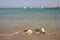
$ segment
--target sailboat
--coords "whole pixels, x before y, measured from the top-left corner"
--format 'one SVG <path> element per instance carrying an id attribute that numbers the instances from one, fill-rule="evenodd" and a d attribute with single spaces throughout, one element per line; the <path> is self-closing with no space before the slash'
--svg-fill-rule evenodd
<path id="1" fill-rule="evenodd" d="M 32 7 L 31 8 L 32 10 Z"/>
<path id="2" fill-rule="evenodd" d="M 23 8 L 26 9 L 26 7 Z"/>
<path id="3" fill-rule="evenodd" d="M 40 7 L 43 8 L 45 7 Z"/>

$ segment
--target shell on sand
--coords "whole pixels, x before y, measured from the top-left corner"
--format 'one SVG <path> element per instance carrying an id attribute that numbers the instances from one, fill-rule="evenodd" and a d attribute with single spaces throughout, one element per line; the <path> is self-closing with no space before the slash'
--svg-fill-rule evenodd
<path id="1" fill-rule="evenodd" d="M 44 28 L 42 28 L 42 32 L 45 32 Z"/>
<path id="2" fill-rule="evenodd" d="M 45 31 L 45 30 L 46 29 L 42 28 L 42 32 L 44 35 Z"/>
<path id="3" fill-rule="evenodd" d="M 25 32 L 25 33 L 30 35 L 34 32 L 30 29 Z"/>

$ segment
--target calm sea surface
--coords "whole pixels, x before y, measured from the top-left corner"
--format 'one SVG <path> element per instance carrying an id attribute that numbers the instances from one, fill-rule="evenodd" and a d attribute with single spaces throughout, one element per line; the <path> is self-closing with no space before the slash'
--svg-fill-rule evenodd
<path id="1" fill-rule="evenodd" d="M 18 21 L 25 20 L 34 21 L 47 20 L 60 20 L 60 8 L 54 9 L 46 8 L 40 9 L 42 8 L 31 8 L 33 9 L 29 8 L 25 8 L 27 9 L 21 8 L 0 8 L 0 21 L 15 21 L 20 20 Z"/>

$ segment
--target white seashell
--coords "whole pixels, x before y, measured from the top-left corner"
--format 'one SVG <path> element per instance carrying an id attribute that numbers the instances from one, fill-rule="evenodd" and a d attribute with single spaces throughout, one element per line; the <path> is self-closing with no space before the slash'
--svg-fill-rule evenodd
<path id="1" fill-rule="evenodd" d="M 26 33 L 30 35 L 33 33 L 31 29 L 29 29 L 29 31 L 28 29 Z"/>
<path id="2" fill-rule="evenodd" d="M 45 32 L 44 28 L 42 28 L 42 32 Z"/>

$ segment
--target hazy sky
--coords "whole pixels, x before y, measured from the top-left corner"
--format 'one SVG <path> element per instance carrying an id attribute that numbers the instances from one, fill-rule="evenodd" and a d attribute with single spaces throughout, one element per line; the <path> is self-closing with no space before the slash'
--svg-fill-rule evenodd
<path id="1" fill-rule="evenodd" d="M 40 6 L 47 7 L 53 7 L 60 6 L 60 0 L 0 0 L 0 8 L 7 8 L 11 7 L 9 8 L 14 7 L 15 9 L 15 7 L 19 8 L 17 7 L 22 7 L 26 6 L 27 7 L 32 7 L 30 6 L 35 7 L 42 7 Z"/>

